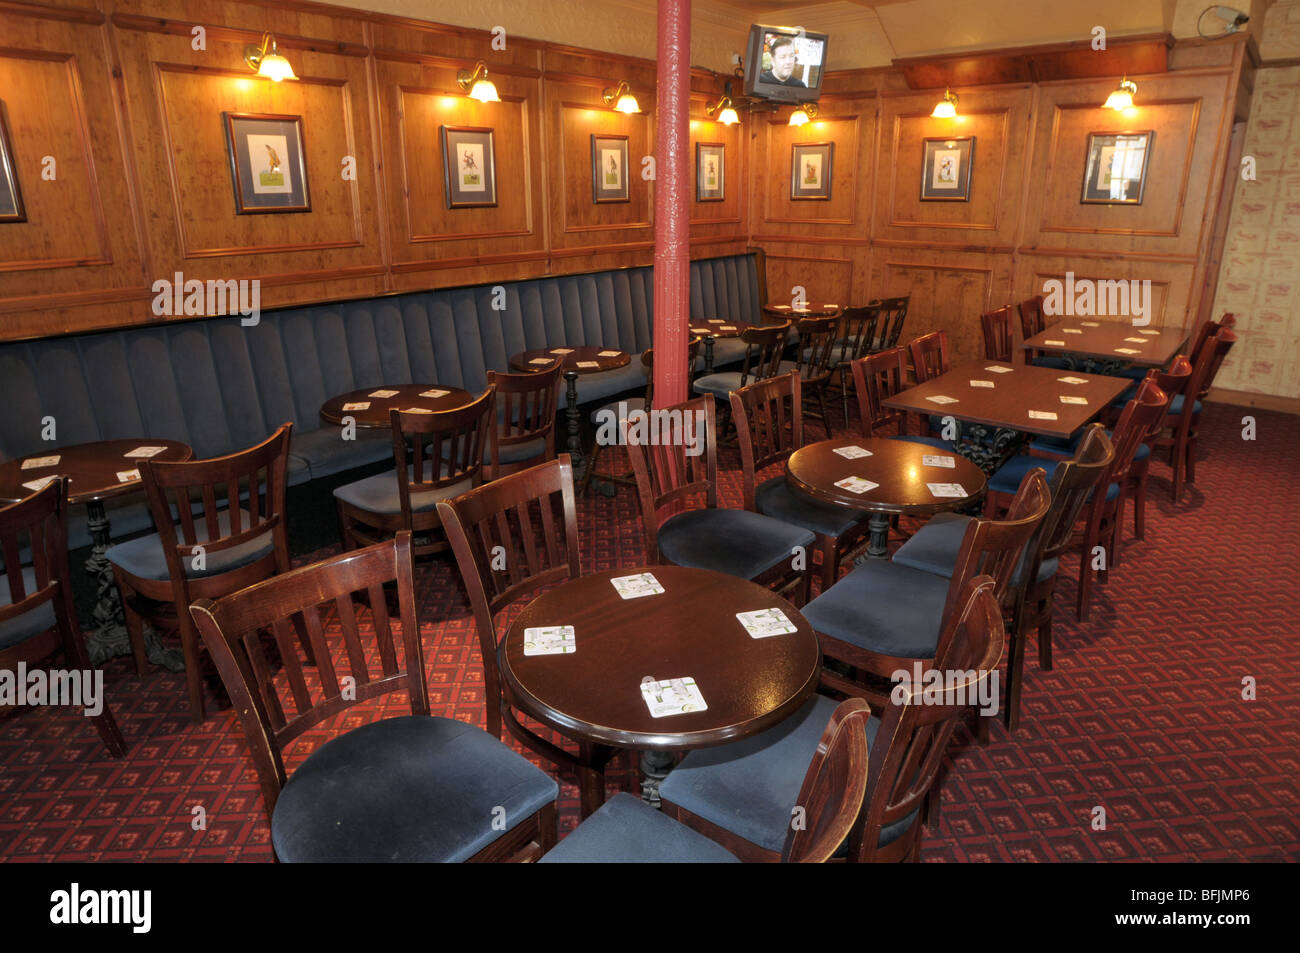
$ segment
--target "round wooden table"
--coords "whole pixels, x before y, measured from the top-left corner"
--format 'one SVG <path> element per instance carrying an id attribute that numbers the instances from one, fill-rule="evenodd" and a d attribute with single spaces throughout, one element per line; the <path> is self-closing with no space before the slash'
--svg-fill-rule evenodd
<path id="1" fill-rule="evenodd" d="M 808 304 L 798 307 L 782 304 L 768 304 L 763 306 L 764 312 L 779 318 L 783 321 L 809 317 L 821 317 L 834 316 L 841 313 L 842 307 L 837 304 Z"/>
<path id="2" fill-rule="evenodd" d="M 793 605 L 761 585 L 709 570 L 660 565 L 604 571 L 565 583 L 535 598 L 511 625 L 497 652 L 509 703 L 568 737 L 616 747 L 642 749 L 646 799 L 657 800 L 658 784 L 673 761 L 671 752 L 723 744 L 761 732 L 793 713 L 816 690 L 821 664 L 820 646 L 814 630 Z M 653 718 L 640 686 L 647 677 L 657 680 L 693 678 L 707 706 L 704 710 Z M 526 656 L 523 633 L 530 627 L 574 626 L 574 653 Z M 752 638 L 736 613 L 778 608 L 797 629 L 796 633 Z M 610 580 L 650 572 L 666 591 L 631 599 L 622 598 Z"/>
<path id="3" fill-rule="evenodd" d="M 437 412 L 451 410 L 470 404 L 475 396 L 462 388 L 433 385 L 411 384 L 407 385 L 387 385 L 365 388 L 331 398 L 321 406 L 320 415 L 325 422 L 341 426 L 345 423 L 344 418 L 351 417 L 357 427 L 365 429 L 388 429 L 391 425 L 391 411 L 413 408 Z M 345 410 L 345 405 L 362 405 L 369 405 Z M 421 396 L 432 393 L 438 396 Z"/>
<path id="4" fill-rule="evenodd" d="M 561 360 L 566 386 L 567 451 L 571 457 L 575 480 L 581 479 L 585 462 L 583 458 L 577 399 L 577 379 L 581 375 L 616 369 L 630 364 L 631 354 L 620 349 L 597 346 L 564 346 L 555 348 L 530 349 L 509 357 L 509 364 L 512 370 L 523 372 L 534 372 L 544 368 L 557 358 Z"/>
<path id="5" fill-rule="evenodd" d="M 109 499 L 142 490 L 138 469 L 141 458 L 170 463 L 191 460 L 194 451 L 179 440 L 142 439 L 108 440 L 52 449 L 0 464 L 0 503 L 14 503 L 35 491 L 24 484 L 57 475 L 67 478 L 69 504 L 86 504 L 92 551 L 84 566 L 87 573 L 97 580 L 97 599 L 93 612 L 94 630 L 87 641 L 91 663 L 96 666 L 115 656 L 132 653 L 120 599 L 110 561 L 104 556 L 110 540 L 111 526 L 104 504 Z M 184 670 L 181 653 L 163 648 L 156 636 L 146 638 L 150 661 L 176 671 Z M 25 462 L 58 457 L 57 463 L 24 469 Z M 146 457 L 127 455 L 145 448 L 158 451 Z"/>
<path id="6" fill-rule="evenodd" d="M 786 477 L 792 487 L 823 503 L 871 512 L 868 557 L 886 558 L 891 515 L 926 515 L 968 507 L 982 498 L 988 485 L 985 474 L 974 462 L 957 453 L 907 441 L 878 438 L 843 438 L 818 442 L 801 448 L 787 459 Z M 836 484 L 853 476 L 879 485 L 860 493 Z M 965 493 L 959 496 L 936 495 L 930 484 L 959 484 Z M 854 447 L 870 452 L 870 456 L 851 459 L 834 451 Z M 951 467 L 925 463 L 925 457 L 951 460 Z"/>
<path id="7" fill-rule="evenodd" d="M 713 318 L 692 319 L 689 329 L 693 335 L 702 336 L 704 341 L 705 355 L 704 374 L 712 373 L 714 340 L 739 337 L 744 331 L 754 326 L 751 322 Z"/>

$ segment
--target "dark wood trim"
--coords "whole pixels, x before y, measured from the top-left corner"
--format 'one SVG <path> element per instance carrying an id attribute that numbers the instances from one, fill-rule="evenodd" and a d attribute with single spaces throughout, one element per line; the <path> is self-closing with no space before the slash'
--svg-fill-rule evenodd
<path id="1" fill-rule="evenodd" d="M 0 15 L 4 14 L 87 24 L 92 25 L 103 25 L 107 19 L 101 11 L 49 5 L 40 5 L 0 0 Z"/>
<path id="2" fill-rule="evenodd" d="M 190 37 L 194 26 L 202 26 L 210 39 L 239 43 L 259 43 L 264 31 L 122 13 L 113 13 L 112 26 L 127 30 Z M 371 49 L 365 45 L 341 41 L 335 41 L 275 32 L 274 37 L 281 48 L 362 58 L 371 55 Z"/>

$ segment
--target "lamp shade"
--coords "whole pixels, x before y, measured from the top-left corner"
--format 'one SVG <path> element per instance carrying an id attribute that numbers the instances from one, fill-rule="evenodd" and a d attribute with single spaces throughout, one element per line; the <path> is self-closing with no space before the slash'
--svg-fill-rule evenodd
<path id="1" fill-rule="evenodd" d="M 739 117 L 737 111 L 729 105 L 721 110 L 718 119 L 719 122 L 725 125 L 733 125 L 739 123 Z"/>
<path id="2" fill-rule="evenodd" d="M 1115 90 L 1110 93 L 1103 107 L 1116 110 L 1123 110 L 1133 107 L 1133 95 L 1137 90 L 1136 84 L 1125 78 Z"/>
<path id="3" fill-rule="evenodd" d="M 480 78 L 474 82 L 472 88 L 469 93 L 469 97 L 483 103 L 496 102 L 501 101 L 497 90 L 493 82 L 485 78 Z"/>
<path id="4" fill-rule="evenodd" d="M 630 92 L 620 95 L 614 108 L 618 111 L 628 114 L 633 114 L 642 112 L 635 97 Z"/>

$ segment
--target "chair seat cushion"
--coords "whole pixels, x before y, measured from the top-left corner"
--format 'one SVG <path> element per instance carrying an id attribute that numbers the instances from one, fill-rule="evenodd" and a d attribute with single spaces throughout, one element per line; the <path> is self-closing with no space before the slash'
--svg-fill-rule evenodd
<path id="1" fill-rule="evenodd" d="M 557 797 L 558 785 L 552 778 L 479 728 L 452 719 L 420 715 L 386 719 L 351 730 L 316 749 L 291 776 L 278 798 L 272 817 L 272 840 L 276 855 L 283 862 L 460 862 L 468 859 Z M 505 830 L 493 830 L 497 807 L 504 809 Z"/>
<path id="2" fill-rule="evenodd" d="M 663 557 L 673 563 L 684 567 L 710 569 L 746 579 L 754 579 L 784 561 L 792 558 L 794 546 L 809 548 L 815 543 L 815 536 L 807 530 L 758 513 L 735 509 L 709 508 L 678 513 L 665 522 L 658 531 L 658 545 Z"/>
<path id="3" fill-rule="evenodd" d="M 1043 453 L 1050 453 L 1066 457 L 1076 456 L 1081 438 L 1077 435 L 1070 439 L 1047 437 L 1041 437 L 1030 440 L 1030 449 Z M 1134 456 L 1135 461 L 1145 460 L 1151 456 L 1151 448 L 1147 443 L 1143 443 L 1138 446 Z M 1113 431 L 1107 429 L 1106 434 L 1113 439 Z"/>
<path id="4" fill-rule="evenodd" d="M 395 472 L 384 472 L 338 487 L 333 491 L 336 498 L 367 512 L 390 515 L 401 514 L 400 495 Z M 435 509 L 439 501 L 456 497 L 472 488 L 472 481 L 467 478 L 447 487 L 411 494 L 412 512 L 423 512 Z M 432 480 L 432 461 L 425 461 L 424 481 Z M 408 479 L 414 480 L 414 466 L 407 465 Z"/>
<path id="5" fill-rule="evenodd" d="M 818 502 L 792 488 L 783 475 L 764 482 L 755 489 L 755 504 L 759 513 L 825 536 L 838 537 L 863 523 L 869 515 L 866 511 L 834 506 Z"/>
<path id="6" fill-rule="evenodd" d="M 590 415 L 591 423 L 598 427 L 612 414 L 616 420 L 622 412 L 630 415 L 633 411 L 645 411 L 645 397 L 633 397 L 622 401 L 607 403 L 592 411 Z"/>
<path id="7" fill-rule="evenodd" d="M 335 426 L 326 426 L 310 432 L 300 432 L 295 428 L 290 440 L 290 484 L 294 483 L 293 475 L 295 466 L 304 463 L 308 466 L 310 479 L 314 479 L 393 457 L 393 446 L 391 434 L 388 430 L 375 428 L 356 428 L 355 439 L 343 439 L 343 429 Z"/>
<path id="8" fill-rule="evenodd" d="M 1184 404 L 1184 395 L 1180 394 L 1173 398 L 1167 410 L 1167 415 L 1172 416 L 1178 416 L 1183 412 Z M 1193 414 L 1199 414 L 1202 409 L 1202 404 L 1199 400 L 1193 402 L 1192 410 Z"/>
<path id="9" fill-rule="evenodd" d="M 52 602 L 46 601 L 40 605 L 16 617 L 0 623 L 0 651 L 11 647 L 55 626 L 56 620 Z M 37 588 L 34 568 L 29 566 L 22 569 L 24 598 L 29 597 Z M 12 601 L 7 574 L 0 574 L 0 608 L 11 605 Z"/>
<path id="10" fill-rule="evenodd" d="M 106 553 L 108 559 L 128 573 L 139 578 L 159 581 L 169 579 L 169 574 L 159 535 L 155 533 L 111 546 Z M 187 557 L 181 561 L 188 578 L 195 579 L 209 577 L 232 571 L 257 561 L 271 554 L 273 550 L 273 535 L 269 531 L 236 546 L 204 554 L 204 568 L 196 569 L 191 558 Z M 205 518 L 195 517 L 195 536 L 199 543 L 209 540 Z M 224 509 L 218 515 L 218 528 L 223 537 L 231 533 L 229 511 Z M 249 523 L 248 514 L 241 510 L 241 526 L 246 530 Z M 177 524 L 176 532 L 178 543 L 182 538 L 181 527 Z"/>
<path id="11" fill-rule="evenodd" d="M 711 395 L 721 398 L 726 399 L 731 392 L 741 387 L 741 373 L 737 371 L 727 371 L 723 372 L 715 372 L 696 379 L 693 384 L 694 393 Z M 752 374 L 748 380 L 753 382 Z"/>
<path id="12" fill-rule="evenodd" d="M 629 364 L 612 370 L 580 375 L 576 387 L 579 405 L 595 401 L 604 400 L 623 392 L 639 390 L 643 392 L 646 385 L 646 369 L 641 363 L 638 354 L 633 354 Z M 565 406 L 567 401 L 567 381 L 562 386 L 561 408 Z"/>
<path id="13" fill-rule="evenodd" d="M 504 445 L 499 448 L 499 462 L 503 464 L 512 463 L 540 457 L 546 452 L 547 438 L 543 436 L 516 444 Z M 491 459 L 490 448 L 485 451 L 484 458 L 484 463 L 490 463 Z"/>
<path id="14" fill-rule="evenodd" d="M 745 355 L 748 346 L 744 341 L 738 338 L 729 338 L 715 339 L 712 350 L 713 366 L 715 368 L 741 362 Z M 700 365 L 702 369 L 705 355 L 705 349 L 702 345 L 700 352 Z"/>
<path id="15" fill-rule="evenodd" d="M 816 631 L 877 654 L 908 658 L 933 659 L 938 643 L 942 612 L 947 596 L 949 581 L 940 576 L 884 560 L 872 559 L 856 568 L 807 605 L 802 612 Z"/>
<path id="16" fill-rule="evenodd" d="M 954 513 L 940 513 L 935 516 L 896 551 L 892 560 L 901 565 L 942 576 L 950 579 L 955 568 L 963 537 L 971 517 Z M 1057 572 L 1059 559 L 1054 557 L 1041 563 L 1036 582 L 1044 582 Z M 1013 584 L 1019 586 L 1031 554 L 1027 546 L 1013 579 Z"/>
<path id="17" fill-rule="evenodd" d="M 692 751 L 669 774 L 659 787 L 662 798 L 767 850 L 782 851 L 805 774 L 838 702 L 817 694 L 789 718 L 758 735 L 723 746 Z M 908 831 L 919 811 L 883 829 L 879 843 L 882 847 Z M 869 747 L 873 745 L 881 723 L 872 715 L 865 727 Z"/>
<path id="18" fill-rule="evenodd" d="M 712 840 L 656 810 L 637 797 L 620 792 L 584 821 L 541 859 L 539 863 L 739 863 L 739 859 Z"/>
<path id="19" fill-rule="evenodd" d="M 1018 490 L 1021 482 L 1026 474 L 1036 466 L 1044 469 L 1049 485 L 1053 479 L 1059 461 L 1023 455 L 1012 458 L 1002 465 L 989 479 L 988 486 L 991 491 L 1015 495 Z M 1119 487 L 1117 483 L 1110 483 L 1107 489 L 1106 500 L 1114 500 L 1119 495 Z"/>

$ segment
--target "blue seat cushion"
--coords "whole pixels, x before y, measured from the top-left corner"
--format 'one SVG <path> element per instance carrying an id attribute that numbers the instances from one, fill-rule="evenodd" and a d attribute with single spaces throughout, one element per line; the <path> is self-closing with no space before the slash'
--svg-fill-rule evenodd
<path id="1" fill-rule="evenodd" d="M 608 403 L 592 411 L 590 418 L 593 425 L 600 426 L 611 414 L 616 421 L 621 414 L 630 414 L 635 411 L 645 411 L 645 397 L 633 397 L 623 401 Z"/>
<path id="2" fill-rule="evenodd" d="M 447 718 L 411 715 L 386 719 L 351 730 L 317 748 L 289 778 L 274 807 L 271 825 L 275 855 L 284 862 L 460 862 L 470 858 L 558 796 L 557 782 L 478 727 Z M 504 809 L 504 830 L 493 830 L 497 807 Z"/>
<path id="3" fill-rule="evenodd" d="M 1065 358 L 1049 356 L 1040 356 L 1032 360 L 1032 365 L 1036 366 L 1057 369 L 1069 369 L 1070 365 Z"/>
<path id="4" fill-rule="evenodd" d="M 1053 479 L 1059 461 L 1023 455 L 1012 458 L 1005 463 L 993 474 L 988 483 L 989 490 L 1014 495 L 1018 490 L 1023 477 L 1034 467 L 1044 468 L 1049 485 Z M 1119 495 L 1119 484 L 1110 482 L 1107 489 L 1106 500 L 1113 500 Z"/>
<path id="5" fill-rule="evenodd" d="M 170 578 L 159 534 L 154 533 L 108 547 L 106 556 L 111 562 L 138 578 L 161 581 Z M 203 570 L 194 568 L 193 560 L 187 557 L 181 561 L 188 578 L 195 579 L 213 576 L 240 568 L 268 556 L 273 550 L 273 534 L 269 531 L 236 546 L 207 553 Z M 199 544 L 209 539 L 206 519 L 195 517 L 195 536 Z M 230 534 L 230 519 L 228 509 L 218 513 L 218 528 L 223 537 Z M 241 510 L 241 526 L 246 531 L 249 523 L 248 514 Z M 183 537 L 178 523 L 176 530 L 178 543 Z"/>
<path id="6" fill-rule="evenodd" d="M 333 491 L 336 498 L 367 512 L 390 515 L 401 514 L 400 495 L 395 472 L 384 472 L 338 487 Z M 472 481 L 467 478 L 447 487 L 411 494 L 411 512 L 423 512 L 435 509 L 438 502 L 456 497 L 472 488 Z M 432 461 L 426 460 L 424 466 L 424 481 L 432 480 Z M 408 480 L 414 480 L 414 470 L 412 465 L 407 465 Z M 503 457 L 502 462 L 509 462 Z"/>
<path id="7" fill-rule="evenodd" d="M 806 606 L 802 612 L 816 631 L 877 654 L 920 659 L 933 658 L 938 644 L 942 612 L 948 593 L 948 579 L 886 560 L 872 559 L 857 567 Z"/>
<path id="8" fill-rule="evenodd" d="M 712 840 L 656 810 L 637 797 L 620 792 L 584 821 L 541 859 L 539 863 L 739 863 L 739 859 Z"/>
<path id="9" fill-rule="evenodd" d="M 646 373 L 638 355 L 634 354 L 630 364 L 611 370 L 582 375 L 578 378 L 577 386 L 578 403 L 582 404 L 605 399 L 620 393 L 633 390 L 644 390 L 646 383 Z M 567 395 L 567 382 L 562 385 L 562 395 Z M 562 405 L 568 398 L 562 397 Z"/>
<path id="10" fill-rule="evenodd" d="M 814 534 L 807 530 L 758 513 L 738 509 L 709 508 L 688 511 L 674 515 L 661 526 L 658 533 L 658 547 L 666 559 L 679 566 L 710 569 L 746 579 L 754 579 L 783 561 L 791 559 L 794 547 L 810 548 L 815 542 Z"/>
<path id="11" fill-rule="evenodd" d="M 758 486 L 755 492 L 755 504 L 759 513 L 825 536 L 838 537 L 864 522 L 869 514 L 865 511 L 819 503 L 808 496 L 793 489 L 783 475 L 768 480 Z"/>
<path id="12" fill-rule="evenodd" d="M 708 374 L 696 379 L 693 384 L 694 393 L 711 395 L 726 400 L 731 392 L 741 387 L 741 371 L 727 371 Z M 747 381 L 752 383 L 754 379 L 751 374 Z"/>
<path id="13" fill-rule="evenodd" d="M 714 369 L 743 361 L 748 346 L 744 341 L 738 338 L 715 339 L 712 351 Z M 702 345 L 701 350 L 701 362 L 706 352 Z"/>
<path id="14" fill-rule="evenodd" d="M 1168 415 L 1176 416 L 1182 413 L 1184 406 L 1184 395 L 1180 394 L 1172 399 L 1167 411 Z M 1193 414 L 1199 414 L 1202 409 L 1202 403 L 1194 400 L 1192 410 Z"/>
<path id="15" fill-rule="evenodd" d="M 795 714 L 764 732 L 738 742 L 690 752 L 660 785 L 662 798 L 769 851 L 782 851 L 804 778 L 820 740 L 838 703 L 818 694 L 806 702 Z M 905 833 L 915 821 L 920 809 L 883 830 L 879 843 L 883 847 Z M 869 747 L 874 744 L 880 725 L 879 719 L 872 715 L 865 727 Z"/>
<path id="16" fill-rule="evenodd" d="M 48 601 L 14 618 L 0 623 L 0 651 L 11 647 L 55 626 L 56 620 L 52 602 Z M 22 569 L 24 598 L 29 597 L 37 588 L 34 568 L 29 566 Z M 0 609 L 12 604 L 7 574 L 0 574 Z"/>
<path id="17" fill-rule="evenodd" d="M 1069 457 L 1076 456 L 1081 437 L 1077 435 L 1070 439 L 1047 437 L 1036 438 L 1030 442 L 1030 448 L 1035 451 Z M 1134 456 L 1135 461 L 1146 460 L 1152 454 L 1149 444 L 1143 443 L 1138 446 Z M 1107 429 L 1106 434 L 1113 439 L 1113 431 Z"/>
<path id="18" fill-rule="evenodd" d="M 963 537 L 971 517 L 953 513 L 940 513 L 935 516 L 895 552 L 892 560 L 901 565 L 942 576 L 950 579 L 955 568 Z M 1055 557 L 1042 561 L 1037 577 L 1038 582 L 1046 581 L 1057 572 L 1059 560 Z M 1013 578 L 1013 585 L 1020 585 L 1031 552 L 1027 546 Z"/>
<path id="19" fill-rule="evenodd" d="M 328 425 L 309 432 L 293 432 L 290 443 L 290 484 L 294 483 L 292 477 L 295 465 L 307 465 L 312 479 L 392 458 L 393 444 L 390 430 L 357 428 L 354 439 L 343 439 L 343 428 Z"/>
<path id="20" fill-rule="evenodd" d="M 503 446 L 499 448 L 499 460 L 501 464 L 513 463 L 542 456 L 546 452 L 547 440 L 544 436 L 520 443 Z M 489 463 L 491 459 L 490 448 L 484 453 L 484 462 Z"/>

